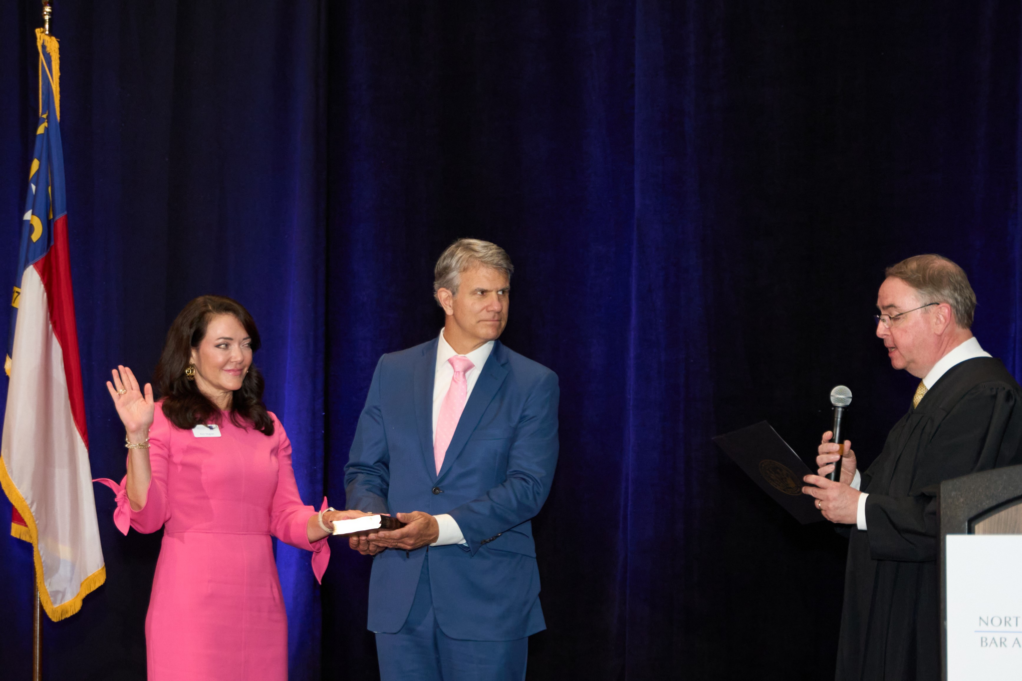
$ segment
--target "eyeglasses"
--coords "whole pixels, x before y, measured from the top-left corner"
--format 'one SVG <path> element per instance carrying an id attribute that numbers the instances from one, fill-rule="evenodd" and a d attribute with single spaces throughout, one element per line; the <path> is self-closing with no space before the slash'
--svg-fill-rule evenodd
<path id="1" fill-rule="evenodd" d="M 884 325 L 884 327 L 889 329 L 895 321 L 911 312 L 935 305 L 939 305 L 941 303 L 934 302 L 903 312 L 893 315 L 874 315 L 875 323 Z"/>

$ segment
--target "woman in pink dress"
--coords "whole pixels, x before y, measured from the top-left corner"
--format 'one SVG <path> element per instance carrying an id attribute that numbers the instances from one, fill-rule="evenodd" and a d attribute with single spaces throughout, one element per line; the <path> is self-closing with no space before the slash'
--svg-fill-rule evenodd
<path id="1" fill-rule="evenodd" d="M 301 503 L 291 464 L 291 445 L 278 419 L 262 404 L 263 379 L 251 360 L 259 345 L 259 334 L 249 313 L 237 301 L 217 296 L 204 296 L 189 302 L 171 326 L 155 376 L 162 399 L 155 403 L 150 383 L 142 390 L 130 369 L 119 365 L 107 386 L 125 428 L 128 449 L 127 474 L 121 483 L 102 481 L 117 492 L 116 525 L 126 535 L 129 525 L 146 534 L 165 528 L 146 621 L 147 661 L 149 681 L 225 681 L 234 680 L 285 681 L 287 677 L 287 626 L 285 609 L 272 549 L 271 536 L 313 553 L 312 566 L 319 580 L 329 560 L 328 536 L 333 521 L 363 515 L 356 511 L 316 510 Z"/>

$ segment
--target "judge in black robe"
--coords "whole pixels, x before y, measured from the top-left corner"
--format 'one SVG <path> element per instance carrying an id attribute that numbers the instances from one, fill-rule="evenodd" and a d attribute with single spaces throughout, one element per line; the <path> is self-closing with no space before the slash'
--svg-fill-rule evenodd
<path id="1" fill-rule="evenodd" d="M 934 381 L 918 402 L 892 429 L 880 455 L 858 481 L 850 442 L 843 451 L 829 441 L 831 433 L 825 433 L 818 455 L 819 476 L 807 476 L 805 492 L 814 496 L 825 517 L 836 523 L 850 538 L 836 676 L 837 681 L 935 681 L 941 674 L 939 610 L 937 492 L 942 481 L 980 471 L 1022 463 L 1022 390 L 1000 362 L 983 353 L 969 331 L 976 299 L 962 269 L 940 256 L 916 256 L 890 268 L 878 298 L 877 336 L 883 340 L 893 367 Z M 841 483 L 824 479 L 839 458 L 842 464 Z M 934 367 L 952 365 L 942 373 Z"/>
<path id="2" fill-rule="evenodd" d="M 861 490 L 869 494 L 865 507 L 867 531 L 851 529 L 836 677 L 839 681 L 940 679 L 940 655 L 937 491 L 941 481 L 997 467 L 1022 463 L 1022 390 L 998 359 L 974 358 L 953 366 L 892 429 L 881 454 L 862 476 Z"/>

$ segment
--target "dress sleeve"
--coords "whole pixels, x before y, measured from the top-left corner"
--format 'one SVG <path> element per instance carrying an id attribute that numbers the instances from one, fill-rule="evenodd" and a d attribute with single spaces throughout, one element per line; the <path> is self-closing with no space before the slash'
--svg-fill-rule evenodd
<path id="1" fill-rule="evenodd" d="M 275 428 L 279 434 L 279 441 L 277 454 L 278 464 L 278 477 L 277 488 L 273 498 L 270 518 L 272 535 L 292 546 L 314 552 L 312 563 L 317 580 L 321 581 L 322 576 L 329 562 L 330 548 L 326 537 L 315 542 L 310 542 L 308 538 L 308 522 L 316 513 L 315 508 L 302 504 L 292 466 L 292 449 L 290 441 L 280 423 L 275 418 Z M 327 503 L 324 497 L 324 508 Z"/>
<path id="2" fill-rule="evenodd" d="M 153 424 L 150 429 L 148 450 L 151 469 L 151 476 L 145 503 L 141 509 L 136 511 L 131 508 L 126 492 L 126 474 L 119 483 L 109 479 L 98 479 L 94 481 L 105 485 L 116 493 L 116 507 L 114 513 L 114 524 L 125 536 L 131 526 L 141 533 L 152 533 L 160 529 L 169 518 L 168 489 L 167 483 L 170 433 L 171 427 L 162 412 L 162 406 L 158 404 Z"/>

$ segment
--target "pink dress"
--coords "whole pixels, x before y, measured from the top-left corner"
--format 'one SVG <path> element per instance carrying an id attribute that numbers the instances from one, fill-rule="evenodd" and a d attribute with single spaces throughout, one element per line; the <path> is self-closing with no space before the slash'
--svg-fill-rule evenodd
<path id="1" fill-rule="evenodd" d="M 327 540 L 309 544 L 306 526 L 315 509 L 301 503 L 292 468 L 290 442 L 275 415 L 273 436 L 233 425 L 226 412 L 219 425 L 220 437 L 197 437 L 193 431 L 178 429 L 167 420 L 159 403 L 150 433 L 151 481 L 145 508 L 132 512 L 122 484 L 100 480 L 118 493 L 115 523 L 127 535 L 129 521 L 138 532 L 151 533 L 165 527 L 146 622 L 148 680 L 153 681 L 287 681 L 287 619 L 271 544 L 271 535 L 294 546 L 313 551 L 313 569 L 319 579 L 330 559 Z"/>

